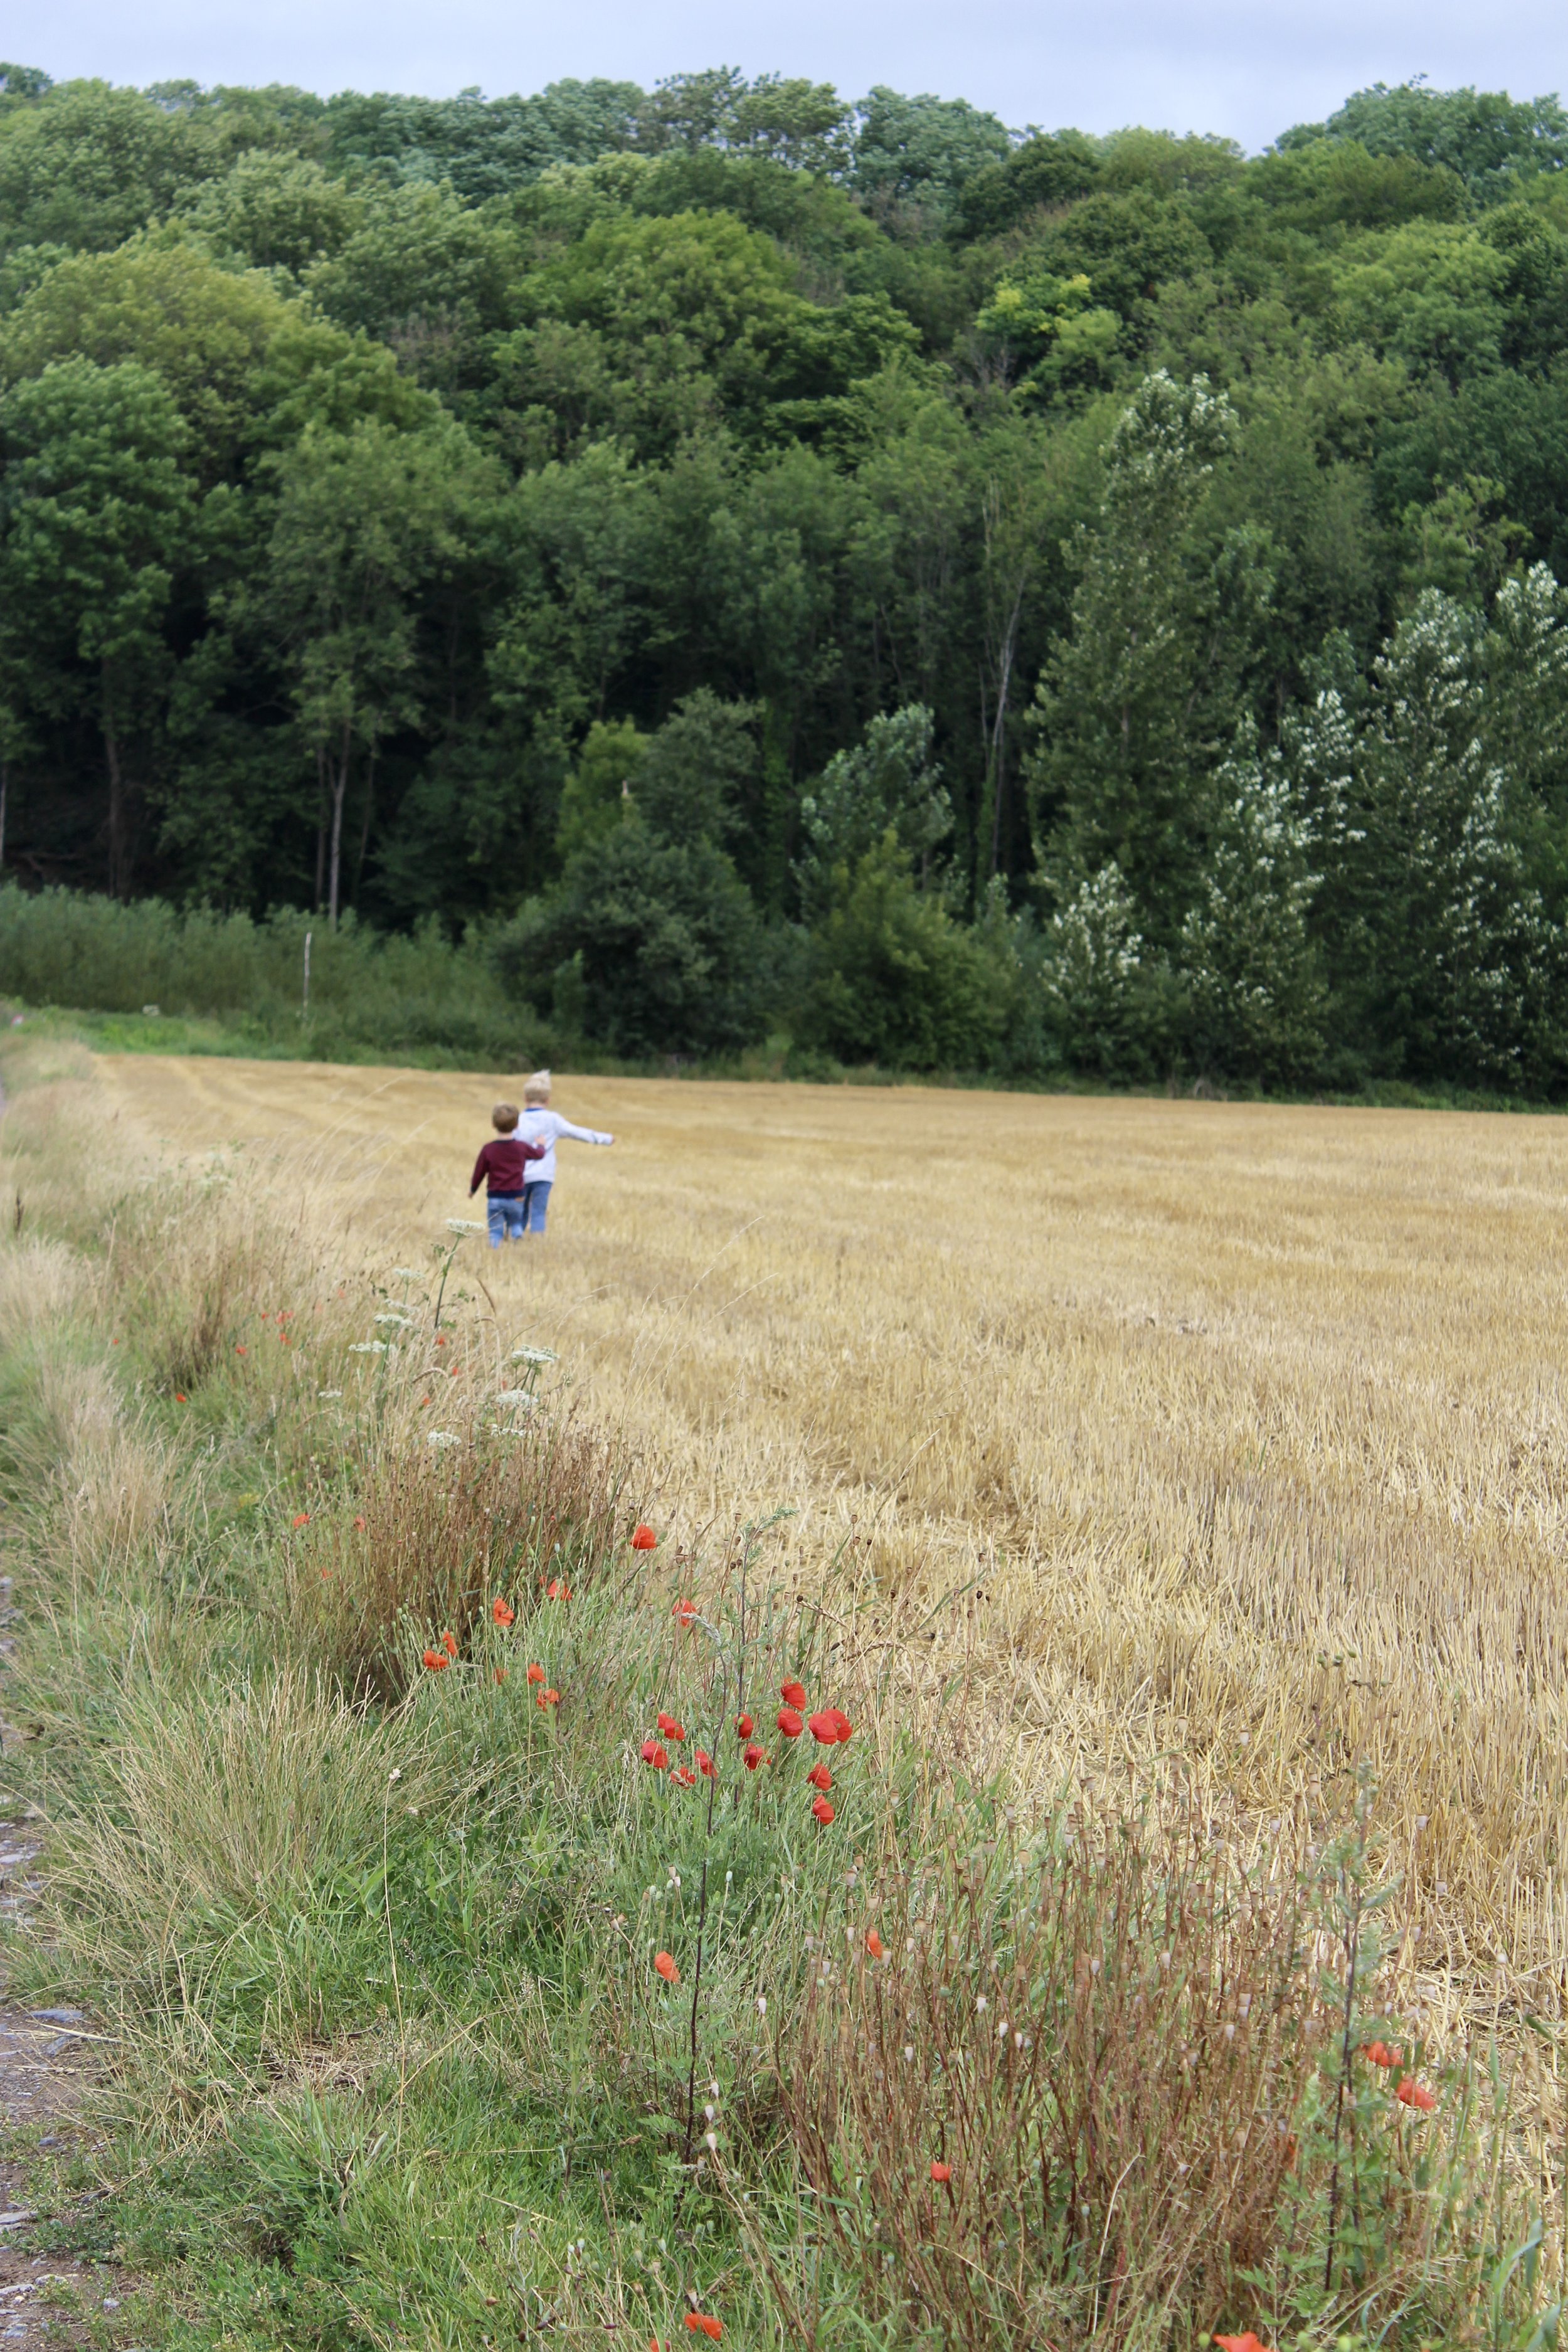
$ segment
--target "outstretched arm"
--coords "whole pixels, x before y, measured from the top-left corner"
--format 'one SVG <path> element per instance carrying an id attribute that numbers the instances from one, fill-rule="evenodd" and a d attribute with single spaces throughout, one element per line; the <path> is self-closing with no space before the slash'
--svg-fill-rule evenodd
<path id="1" fill-rule="evenodd" d="M 614 1139 L 611 1134 L 578 1127 L 562 1118 L 557 1127 L 557 1137 L 580 1140 L 593 1144 L 605 1146 L 612 1144 Z"/>

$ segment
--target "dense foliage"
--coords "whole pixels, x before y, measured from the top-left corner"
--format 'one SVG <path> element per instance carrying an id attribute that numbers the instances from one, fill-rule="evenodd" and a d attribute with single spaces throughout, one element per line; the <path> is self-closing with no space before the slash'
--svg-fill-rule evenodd
<path id="1" fill-rule="evenodd" d="M 1398 1076 L 1552 1093 L 1568 1074 L 1568 118 L 1553 100 L 1378 87 L 1252 160 L 1217 139 L 1015 131 L 963 103 L 712 72 L 661 84 L 570 83 L 501 101 L 72 83 L 0 68 L 0 824 L 13 877 L 262 918 L 289 908 L 463 938 L 557 1034 L 627 1055 L 727 1053 L 773 1034 L 846 1062 L 1341 1086 Z"/>

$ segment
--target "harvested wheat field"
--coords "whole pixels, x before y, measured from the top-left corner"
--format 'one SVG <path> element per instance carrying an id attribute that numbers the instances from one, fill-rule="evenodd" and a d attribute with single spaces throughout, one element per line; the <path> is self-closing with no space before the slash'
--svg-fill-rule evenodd
<path id="1" fill-rule="evenodd" d="M 1406 1966 L 1463 1990 L 1471 2012 L 1556 2011 L 1568 1963 L 1568 1707 L 1563 1385 L 1568 1124 L 1550 1118 L 593 1078 L 558 1081 L 556 1108 L 616 1133 L 613 1152 L 563 1144 L 548 1239 L 493 1256 L 469 1243 L 455 1280 L 482 1276 L 505 1334 L 555 1348 L 585 1407 L 639 1444 L 663 1524 L 699 1548 L 786 1507 L 775 1541 L 797 1580 L 832 1570 L 843 1607 L 884 1612 L 889 1640 L 1016 1746 L 1019 1771 L 1044 1784 L 1182 1750 L 1262 1823 L 1304 1795 L 1331 1803 L 1369 1766 L 1389 1864 L 1404 1876 Z M 503 1078 L 130 1056 L 97 1065 L 113 1116 L 184 1155 L 239 1145 L 258 1182 L 283 1181 L 387 1266 L 422 1252 L 467 1205 L 467 1175 Z"/>

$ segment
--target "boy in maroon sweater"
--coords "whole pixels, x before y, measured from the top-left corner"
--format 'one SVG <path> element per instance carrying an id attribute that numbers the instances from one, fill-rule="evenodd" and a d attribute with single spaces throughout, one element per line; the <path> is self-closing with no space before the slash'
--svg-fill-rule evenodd
<path id="1" fill-rule="evenodd" d="M 544 1157 L 547 1146 L 525 1141 L 515 1135 L 521 1113 L 515 1105 L 500 1102 L 492 1110 L 492 1124 L 497 1130 L 497 1139 L 486 1143 L 479 1151 L 470 1183 L 470 1198 L 484 1180 L 488 1187 L 488 1213 L 489 1246 L 499 1249 L 506 1239 L 521 1239 L 524 1230 L 524 1180 L 527 1162 Z"/>

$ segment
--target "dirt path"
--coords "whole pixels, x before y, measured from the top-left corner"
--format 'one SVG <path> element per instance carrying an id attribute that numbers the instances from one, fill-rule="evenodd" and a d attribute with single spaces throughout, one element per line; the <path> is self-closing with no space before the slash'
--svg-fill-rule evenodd
<path id="1" fill-rule="evenodd" d="M 115 2269 L 39 2245 L 53 2222 L 74 2218 L 110 2192 L 90 2192 L 56 2213 L 39 2210 L 28 2197 L 28 2173 L 35 2150 L 67 2156 L 83 2135 L 79 2115 L 103 2043 L 84 2011 L 70 2006 L 28 2009 L 0 1999 L 0 2347 L 79 2347 L 100 2334 L 91 2318 L 118 2312 L 125 2300 L 124 2283 Z M 30 1811 L 19 1820 L 0 1822 L 0 1915 L 15 1919 L 37 1901 L 40 1885 L 35 1871 L 42 1843 L 30 1826 Z M 11 1577 L 4 1576 L 0 1588 L 0 1753 L 12 1755 L 24 1736 L 4 1718 L 4 1671 L 16 1640 Z"/>

